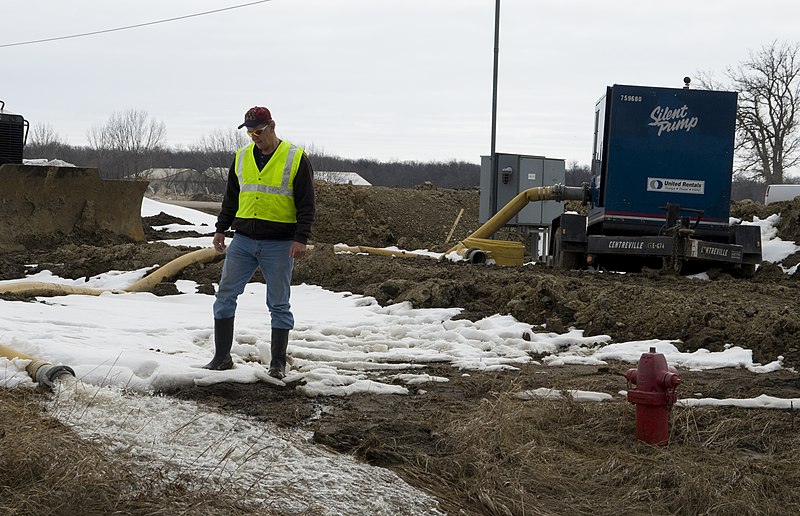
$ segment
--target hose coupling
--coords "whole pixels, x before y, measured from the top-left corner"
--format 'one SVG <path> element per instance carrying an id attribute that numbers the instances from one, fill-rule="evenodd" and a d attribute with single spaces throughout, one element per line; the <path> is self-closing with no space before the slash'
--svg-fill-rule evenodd
<path id="1" fill-rule="evenodd" d="M 63 376 L 68 375 L 75 377 L 75 373 L 73 369 L 68 366 L 62 365 L 54 365 L 46 364 L 38 368 L 36 372 L 35 380 L 38 384 L 46 386 L 52 390 L 54 390 L 56 386 L 56 382 Z"/>

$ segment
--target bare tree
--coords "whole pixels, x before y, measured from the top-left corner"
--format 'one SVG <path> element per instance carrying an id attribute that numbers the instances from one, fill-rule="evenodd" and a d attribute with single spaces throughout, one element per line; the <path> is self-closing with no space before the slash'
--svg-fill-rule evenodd
<path id="1" fill-rule="evenodd" d="M 152 167 L 154 155 L 160 150 L 165 139 L 166 132 L 165 123 L 150 118 L 146 111 L 131 109 L 126 111 L 113 113 L 104 125 L 92 127 L 87 133 L 87 137 L 90 147 L 97 152 L 101 170 L 104 176 L 117 178 L 128 177 L 138 177 L 146 169 Z"/>
<path id="2" fill-rule="evenodd" d="M 220 154 L 225 154 L 228 161 L 228 166 L 234 154 L 238 149 L 252 142 L 243 132 L 232 129 L 228 130 L 215 130 L 210 135 L 202 137 L 197 145 L 191 146 L 192 150 Z"/>
<path id="3" fill-rule="evenodd" d="M 583 183 L 589 183 L 591 180 L 591 171 L 589 165 L 581 164 L 576 160 L 571 160 L 566 163 L 565 176 L 565 183 L 568 185 L 579 186 Z"/>
<path id="4" fill-rule="evenodd" d="M 45 124 L 35 123 L 31 128 L 28 144 L 29 145 L 41 147 L 64 145 L 65 143 L 60 137 L 54 129 L 51 124 Z"/>
<path id="5" fill-rule="evenodd" d="M 61 155 L 68 145 L 60 137 L 50 124 L 41 124 L 37 123 L 32 125 L 26 146 L 25 153 L 28 158 L 63 159 Z"/>
<path id="6" fill-rule="evenodd" d="M 252 142 L 244 133 L 233 129 L 227 130 L 216 130 L 207 136 L 203 136 L 197 144 L 189 146 L 189 150 L 193 153 L 202 170 L 198 170 L 210 181 L 219 185 L 213 190 L 223 194 L 228 176 L 228 172 L 236 152 L 240 148 Z"/>
<path id="7" fill-rule="evenodd" d="M 737 116 L 736 152 L 738 175 L 745 178 L 760 178 L 768 184 L 783 183 L 786 171 L 800 162 L 800 135 L 797 128 L 800 123 L 800 61 L 798 57 L 799 44 L 777 43 L 777 41 L 763 47 L 736 68 L 728 68 L 724 74 L 731 82 L 730 88 L 739 92 Z M 718 89 L 719 85 L 707 79 L 702 79 L 703 86 Z"/>

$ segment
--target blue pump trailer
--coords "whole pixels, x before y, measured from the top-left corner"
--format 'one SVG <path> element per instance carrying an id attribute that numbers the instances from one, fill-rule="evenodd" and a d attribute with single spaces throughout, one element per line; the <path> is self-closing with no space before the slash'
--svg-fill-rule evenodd
<path id="1" fill-rule="evenodd" d="M 588 187 L 589 215 L 565 213 L 552 222 L 549 253 L 553 266 L 561 268 L 599 267 L 610 270 L 635 271 L 647 267 L 686 273 L 697 269 L 722 268 L 743 276 L 751 275 L 761 260 L 760 229 L 756 226 L 730 223 L 730 202 L 737 101 L 736 92 L 689 89 L 689 78 L 684 88 L 666 88 L 615 84 L 607 88 L 595 107 L 595 124 L 591 183 Z"/>

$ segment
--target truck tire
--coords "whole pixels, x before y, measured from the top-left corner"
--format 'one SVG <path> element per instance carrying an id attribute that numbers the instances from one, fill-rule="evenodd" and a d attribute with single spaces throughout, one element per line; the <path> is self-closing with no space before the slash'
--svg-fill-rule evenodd
<path id="1" fill-rule="evenodd" d="M 563 269 L 579 269 L 581 266 L 581 253 L 565 251 L 563 249 L 563 243 L 561 238 L 555 238 L 553 244 L 553 264 L 554 268 Z"/>
<path id="2" fill-rule="evenodd" d="M 741 266 L 735 268 L 731 271 L 733 276 L 737 278 L 748 279 L 752 278 L 755 274 L 756 270 L 756 264 L 741 264 Z"/>

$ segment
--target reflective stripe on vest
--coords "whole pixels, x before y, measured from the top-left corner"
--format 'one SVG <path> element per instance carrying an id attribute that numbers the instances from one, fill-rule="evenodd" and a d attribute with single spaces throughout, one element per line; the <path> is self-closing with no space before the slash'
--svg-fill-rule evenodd
<path id="1" fill-rule="evenodd" d="M 296 210 L 294 202 L 292 185 L 304 150 L 286 141 L 282 141 L 262 170 L 258 169 L 254 156 L 254 143 L 239 149 L 236 156 L 236 171 L 240 186 L 239 205 L 236 218 L 248 218 L 291 223 L 296 222 Z"/>

